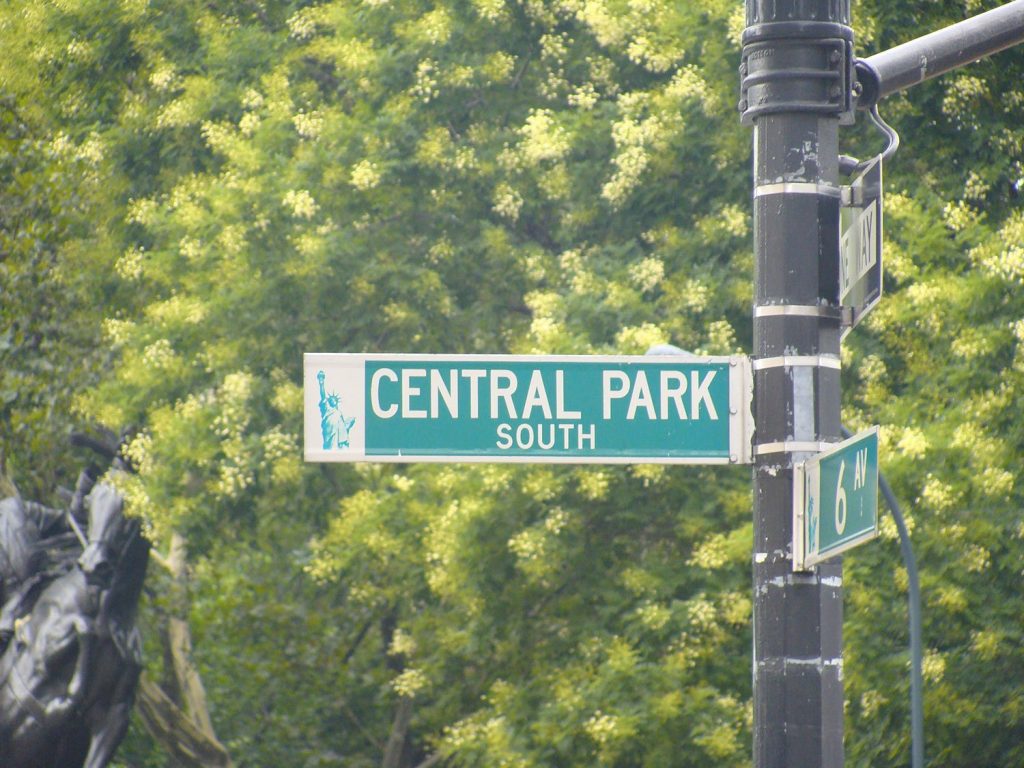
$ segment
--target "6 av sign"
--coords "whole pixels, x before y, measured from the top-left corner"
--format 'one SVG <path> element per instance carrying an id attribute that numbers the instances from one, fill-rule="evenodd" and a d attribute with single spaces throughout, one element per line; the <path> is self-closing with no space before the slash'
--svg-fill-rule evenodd
<path id="1" fill-rule="evenodd" d="M 878 427 L 873 427 L 794 467 L 794 570 L 804 570 L 877 535 L 878 466 Z"/>
<path id="2" fill-rule="evenodd" d="M 305 354 L 305 458 L 309 461 L 620 463 L 750 463 L 752 378 L 747 357 L 639 356 L 514 356 L 339 354 Z"/>

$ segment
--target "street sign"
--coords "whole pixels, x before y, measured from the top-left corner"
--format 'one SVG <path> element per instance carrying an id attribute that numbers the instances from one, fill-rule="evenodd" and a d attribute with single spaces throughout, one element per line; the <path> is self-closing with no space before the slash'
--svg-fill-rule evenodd
<path id="1" fill-rule="evenodd" d="M 882 159 L 877 156 L 848 188 L 848 196 L 840 210 L 840 248 L 839 293 L 840 305 L 850 310 L 850 320 L 841 333 L 844 337 L 880 301 L 882 289 Z"/>
<path id="2" fill-rule="evenodd" d="M 873 427 L 794 467 L 794 523 L 793 528 L 794 570 L 803 570 L 877 536 L 878 479 L 878 427 Z"/>
<path id="3" fill-rule="evenodd" d="M 642 356 L 516 356 L 345 354 L 305 354 L 304 359 L 304 437 L 306 461 L 616 463 L 676 463 L 709 464 L 750 463 L 752 374 L 746 357 Z"/>

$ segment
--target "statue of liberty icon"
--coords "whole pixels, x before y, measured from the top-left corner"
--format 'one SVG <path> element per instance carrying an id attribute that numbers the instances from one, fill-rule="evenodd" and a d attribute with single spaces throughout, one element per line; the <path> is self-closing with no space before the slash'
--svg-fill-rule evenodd
<path id="1" fill-rule="evenodd" d="M 340 396 L 335 393 L 327 394 L 325 388 L 325 372 L 321 370 L 317 375 L 320 396 L 319 407 L 321 418 L 321 427 L 324 449 L 349 448 L 349 434 L 355 423 L 355 418 L 346 419 L 341 410 Z"/>

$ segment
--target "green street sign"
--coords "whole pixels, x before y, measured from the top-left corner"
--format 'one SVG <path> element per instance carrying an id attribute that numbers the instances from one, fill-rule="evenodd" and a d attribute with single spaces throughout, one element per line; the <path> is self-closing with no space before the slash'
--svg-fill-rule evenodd
<path id="1" fill-rule="evenodd" d="M 878 427 L 873 427 L 794 467 L 794 570 L 803 570 L 877 536 L 878 483 Z"/>
<path id="2" fill-rule="evenodd" d="M 711 464 L 750 463 L 752 379 L 749 361 L 746 357 L 642 356 L 579 356 L 308 354 L 304 356 L 304 450 L 306 461 L 614 463 L 678 463 Z"/>

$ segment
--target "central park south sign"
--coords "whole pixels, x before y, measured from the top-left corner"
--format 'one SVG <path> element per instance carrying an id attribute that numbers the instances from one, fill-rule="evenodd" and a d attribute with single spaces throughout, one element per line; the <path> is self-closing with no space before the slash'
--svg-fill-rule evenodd
<path id="1" fill-rule="evenodd" d="M 639 356 L 390 355 L 386 354 L 305 354 L 304 359 L 305 458 L 309 461 L 441 462 L 664 463 L 725 464 L 750 462 L 752 381 L 749 361 L 746 357 Z"/>

